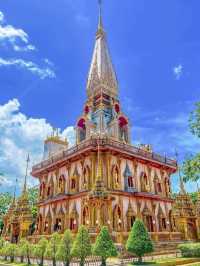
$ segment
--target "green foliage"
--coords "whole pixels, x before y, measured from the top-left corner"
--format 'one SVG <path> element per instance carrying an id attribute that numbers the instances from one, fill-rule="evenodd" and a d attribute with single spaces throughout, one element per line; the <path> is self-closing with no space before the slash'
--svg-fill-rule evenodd
<path id="1" fill-rule="evenodd" d="M 31 206 L 32 210 L 32 214 L 35 219 L 37 216 L 37 204 L 39 193 L 38 195 L 39 191 L 38 187 L 32 187 L 34 188 L 29 188 L 28 191 L 28 196 L 29 202 Z"/>
<path id="2" fill-rule="evenodd" d="M 193 135 L 194 135 L 200 138 L 200 102 L 199 102 L 195 104 L 196 108 L 191 114 L 189 120 L 190 129 Z"/>
<path id="3" fill-rule="evenodd" d="M 185 257 L 200 257 L 200 243 L 191 243 L 189 244 L 182 244 L 177 247 L 181 250 L 181 252 L 182 256 Z"/>
<path id="4" fill-rule="evenodd" d="M 56 266 L 56 255 L 58 251 L 60 244 L 61 240 L 61 236 L 56 232 L 57 233 L 53 233 L 49 242 L 47 246 L 47 251 L 46 249 L 45 255 L 46 257 L 52 260 L 53 264 L 53 266 Z"/>
<path id="5" fill-rule="evenodd" d="M 86 227 L 82 225 L 82 226 L 79 227 L 78 233 L 76 236 L 76 238 L 73 244 L 72 251 L 73 258 L 74 257 L 76 257 L 80 259 L 80 266 L 84 266 L 84 263 L 87 256 L 91 255 L 91 246 L 90 239 L 88 231 Z"/>
<path id="6" fill-rule="evenodd" d="M 72 258 L 71 252 L 73 241 L 72 235 L 70 230 L 66 230 L 62 239 L 57 253 L 56 256 L 57 259 L 63 261 L 65 266 L 69 266 Z"/>
<path id="7" fill-rule="evenodd" d="M 20 258 L 21 263 L 25 262 L 24 261 L 24 258 L 26 254 L 25 246 L 26 242 L 26 240 L 25 239 L 21 239 L 17 246 L 17 256 L 21 257 Z"/>
<path id="8" fill-rule="evenodd" d="M 33 245 L 29 242 L 26 240 L 24 240 L 24 243 L 22 247 L 24 251 L 25 256 L 27 260 L 27 264 L 30 265 L 31 265 L 30 257 L 32 254 L 33 249 Z"/>
<path id="9" fill-rule="evenodd" d="M 193 181 L 193 182 L 197 182 L 200 178 L 200 154 L 196 154 L 198 155 L 192 156 L 186 159 L 183 163 L 182 168 L 183 174 L 183 178 L 184 182 Z"/>
<path id="10" fill-rule="evenodd" d="M 5 245 L 5 241 L 1 236 L 0 238 L 0 249 L 2 249 Z"/>
<path id="11" fill-rule="evenodd" d="M 182 169 L 184 177 L 184 182 L 192 181 L 195 182 L 199 181 L 200 177 L 200 153 L 185 159 L 184 163 L 183 164 Z M 196 103 L 196 108 L 191 114 L 189 119 L 189 123 L 190 129 L 193 135 L 198 136 L 196 137 L 200 138 L 200 102 Z"/>
<path id="12" fill-rule="evenodd" d="M 17 248 L 16 244 L 9 243 L 6 247 L 7 256 L 11 257 L 10 258 L 10 262 L 14 262 L 14 259 L 16 255 L 17 249 Z"/>
<path id="13" fill-rule="evenodd" d="M 38 265 L 41 266 L 43 266 L 44 262 L 44 257 L 47 249 L 48 243 L 47 239 L 43 237 L 43 238 L 40 239 L 38 243 L 39 244 L 36 244 L 33 252 L 36 258 L 37 257 L 39 260 Z"/>
<path id="14" fill-rule="evenodd" d="M 144 256 L 144 254 L 153 252 L 153 244 L 148 233 L 146 228 L 141 220 L 136 220 L 129 235 L 126 245 L 126 247 L 127 251 L 134 254 L 138 257 L 138 262 L 142 261 L 142 256 Z"/>
<path id="15" fill-rule="evenodd" d="M 96 255 L 101 257 L 102 259 L 102 266 L 105 265 L 106 265 L 106 259 L 110 257 L 115 257 L 118 255 L 117 250 L 112 240 L 107 227 L 105 226 L 103 227 L 102 227 L 100 232 L 98 236 L 97 237 L 96 241 L 93 248 L 93 253 Z"/>
<path id="16" fill-rule="evenodd" d="M 12 195 L 10 193 L 6 192 L 7 193 L 0 193 L 0 229 L 4 228 L 3 227 L 3 223 L 2 219 L 5 214 L 7 211 L 13 199 Z"/>
<path id="17" fill-rule="evenodd" d="M 4 256 L 4 260 L 7 260 L 8 254 L 8 244 L 10 243 L 6 242 L 5 242 L 4 246 L 0 249 L 0 256 Z"/>
<path id="18" fill-rule="evenodd" d="M 197 192 L 191 192 L 193 193 L 189 193 L 189 194 L 191 197 L 193 204 L 195 204 L 197 202 L 198 194 Z"/>

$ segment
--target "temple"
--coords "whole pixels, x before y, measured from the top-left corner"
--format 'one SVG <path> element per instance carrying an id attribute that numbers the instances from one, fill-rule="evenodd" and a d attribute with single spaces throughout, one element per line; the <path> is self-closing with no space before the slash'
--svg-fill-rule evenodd
<path id="1" fill-rule="evenodd" d="M 38 214 L 34 234 L 29 238 L 34 242 L 42 236 L 49 236 L 56 231 L 62 233 L 68 228 L 75 234 L 81 224 L 85 225 L 88 229 L 92 239 L 94 240 L 102 225 L 107 225 L 115 242 L 121 244 L 126 240 L 136 217 L 143 220 L 153 240 L 158 242 L 165 241 L 175 241 L 187 239 L 196 239 L 199 235 L 197 231 L 200 211 L 200 195 L 197 206 L 193 205 L 181 181 L 181 190 L 175 201 L 172 198 L 170 177 L 178 170 L 177 161 L 155 153 L 149 145 L 132 146 L 131 141 L 131 126 L 128 117 L 123 113 L 119 99 L 119 86 L 116 74 L 108 48 L 106 34 L 103 24 L 101 7 L 100 5 L 98 26 L 96 34 L 95 44 L 87 81 L 87 98 L 81 114 L 76 123 L 76 144 L 69 148 L 67 140 L 62 140 L 58 133 L 54 131 L 52 135 L 45 140 L 43 161 L 32 168 L 32 175 L 39 180 L 39 191 Z M 9 212 L 16 210 L 14 201 L 5 219 L 5 236 L 9 230 L 7 224 L 16 224 L 9 221 Z M 22 198 L 26 198 L 26 193 L 23 191 Z"/>

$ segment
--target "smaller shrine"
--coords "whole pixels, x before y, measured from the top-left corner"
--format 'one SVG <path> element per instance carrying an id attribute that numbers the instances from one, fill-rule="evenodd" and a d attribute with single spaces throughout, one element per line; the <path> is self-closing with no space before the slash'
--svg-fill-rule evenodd
<path id="1" fill-rule="evenodd" d="M 190 196 L 186 191 L 185 189 L 183 180 L 179 171 L 180 186 L 180 190 L 177 196 L 176 196 L 172 211 L 174 220 L 174 225 L 177 230 L 182 233 L 182 236 L 184 240 L 193 240 L 198 239 L 198 227 L 200 216 L 199 217 L 200 211 L 200 196 L 198 196 L 198 199 L 197 204 L 193 204 L 192 200 Z"/>
<path id="2" fill-rule="evenodd" d="M 31 207 L 29 203 L 27 188 L 27 175 L 29 159 L 28 155 L 27 161 L 27 165 L 26 172 L 23 189 L 21 196 L 17 199 L 16 200 L 15 193 L 14 191 L 14 197 L 9 209 L 3 219 L 4 226 L 3 230 L 2 235 L 5 239 L 13 243 L 17 243 L 21 238 L 25 238 L 29 235 L 31 234 L 31 226 L 33 222 L 32 212 L 31 211 Z"/>

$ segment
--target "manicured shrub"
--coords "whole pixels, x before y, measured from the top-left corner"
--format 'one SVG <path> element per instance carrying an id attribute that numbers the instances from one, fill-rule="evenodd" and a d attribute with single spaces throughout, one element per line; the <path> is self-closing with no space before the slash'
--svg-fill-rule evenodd
<path id="1" fill-rule="evenodd" d="M 61 241 L 58 251 L 56 255 L 57 259 L 63 262 L 65 266 L 69 266 L 72 258 L 72 254 L 71 253 L 73 241 L 72 235 L 70 230 L 66 230 Z"/>
<path id="2" fill-rule="evenodd" d="M 116 257 L 118 253 L 117 254 L 117 250 L 112 240 L 107 227 L 105 226 L 103 227 L 102 227 L 100 232 L 96 239 L 96 241 L 93 247 L 93 254 L 99 256 L 100 256 L 102 261 L 101 266 L 106 266 L 106 262 L 107 258 L 112 257 Z"/>
<path id="3" fill-rule="evenodd" d="M 45 257 L 46 257 L 52 260 L 52 262 L 53 266 L 56 266 L 56 255 L 58 251 L 59 245 L 60 247 L 61 236 L 56 232 L 57 233 L 53 233 L 49 242 L 47 246 L 47 249 L 45 253 Z"/>
<path id="4" fill-rule="evenodd" d="M 10 261 L 11 263 L 15 261 L 14 260 L 16 255 L 17 248 L 16 244 L 9 243 L 7 246 L 7 256 L 10 257 Z"/>
<path id="5" fill-rule="evenodd" d="M 5 261 L 9 260 L 8 259 L 8 247 L 9 243 L 7 242 L 6 241 L 3 247 L 3 248 L 0 249 L 0 255 L 3 256 Z"/>
<path id="6" fill-rule="evenodd" d="M 1 236 L 0 238 L 0 250 L 4 247 L 5 243 L 5 241 Z"/>
<path id="7" fill-rule="evenodd" d="M 80 266 L 84 266 L 85 260 L 87 256 L 91 255 L 91 248 L 90 237 L 88 231 L 86 227 L 82 225 L 79 229 L 75 240 L 73 244 L 72 251 L 72 256 L 80 259 Z"/>
<path id="8" fill-rule="evenodd" d="M 200 243 L 192 243 L 188 244 L 182 244 L 177 247 L 180 249 L 180 250 L 183 257 L 200 257 Z"/>
<path id="9" fill-rule="evenodd" d="M 33 253 L 34 255 L 38 260 L 37 264 L 40 266 L 43 266 L 44 264 L 44 256 L 45 256 L 48 244 L 48 240 L 47 239 L 43 237 L 44 238 L 41 238 L 37 244 L 35 246 Z"/>
<path id="10" fill-rule="evenodd" d="M 21 257 L 20 258 L 20 262 L 23 263 L 24 262 L 24 258 L 26 254 L 25 250 L 25 246 L 24 245 L 26 244 L 26 240 L 25 239 L 21 239 L 17 246 L 17 252 L 16 250 L 17 256 Z"/>
<path id="11" fill-rule="evenodd" d="M 138 257 L 138 262 L 142 262 L 142 258 L 144 255 L 144 254 L 153 252 L 153 244 L 151 240 L 147 230 L 144 224 L 141 220 L 137 219 L 134 224 L 132 228 L 127 241 L 126 246 L 127 251 L 134 254 Z"/>
<path id="12" fill-rule="evenodd" d="M 30 258 L 34 249 L 34 247 L 31 243 L 26 240 L 24 240 L 24 245 L 23 243 L 22 249 L 23 251 L 21 252 L 24 252 L 24 256 L 27 260 L 27 264 L 30 265 L 31 265 L 31 261 Z"/>

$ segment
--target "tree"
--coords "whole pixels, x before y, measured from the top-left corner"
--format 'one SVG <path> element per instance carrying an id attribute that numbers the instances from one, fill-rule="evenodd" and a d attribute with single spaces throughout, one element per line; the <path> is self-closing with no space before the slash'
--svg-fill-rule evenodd
<path id="1" fill-rule="evenodd" d="M 56 255 L 57 259 L 63 261 L 65 266 L 69 266 L 72 256 L 71 251 L 73 242 L 72 235 L 70 230 L 66 230 L 60 244 L 58 251 Z"/>
<path id="2" fill-rule="evenodd" d="M 185 159 L 182 166 L 183 178 L 184 182 L 192 181 L 197 183 L 198 186 L 198 182 L 200 179 L 200 153 L 197 154 L 194 154 Z M 199 138 L 200 138 L 200 102 L 199 102 L 197 103 L 196 104 L 196 108 L 191 114 L 189 120 L 189 125 L 191 133 L 195 136 Z"/>
<path id="3" fill-rule="evenodd" d="M 3 217 L 7 211 L 10 205 L 13 200 L 13 198 L 11 194 L 7 192 L 5 193 L 0 193 L 0 228 L 2 231 L 3 227 Z"/>
<path id="4" fill-rule="evenodd" d="M 10 258 L 10 262 L 13 263 L 14 261 L 15 256 L 16 254 L 17 248 L 16 244 L 10 243 L 7 245 L 7 254 Z"/>
<path id="5" fill-rule="evenodd" d="M 5 241 L 1 236 L 0 239 L 0 251 L 5 245 Z"/>
<path id="6" fill-rule="evenodd" d="M 47 249 L 48 243 L 47 239 L 43 237 L 43 238 L 40 239 L 38 243 L 38 244 L 35 245 L 34 253 L 35 257 L 37 257 L 39 260 L 38 264 L 39 266 L 43 266 L 44 264 L 44 257 Z"/>
<path id="7" fill-rule="evenodd" d="M 22 263 L 24 262 L 24 258 L 26 254 L 26 248 L 25 250 L 26 246 L 25 248 L 26 241 L 25 239 L 21 239 L 17 246 L 17 254 L 20 258 L 20 262 Z"/>
<path id="8" fill-rule="evenodd" d="M 75 240 L 73 244 L 72 251 L 72 256 L 75 257 L 80 258 L 80 266 L 84 266 L 85 260 L 87 256 L 91 255 L 91 246 L 90 239 L 88 231 L 86 227 L 82 225 L 79 229 Z"/>
<path id="9" fill-rule="evenodd" d="M 106 266 L 106 262 L 107 258 L 117 256 L 117 250 L 112 240 L 107 227 L 105 226 L 103 227 L 102 227 L 100 232 L 98 236 L 97 237 L 95 244 L 93 248 L 93 253 L 96 255 L 101 257 L 102 261 L 102 262 L 101 266 Z"/>
<path id="10" fill-rule="evenodd" d="M 47 247 L 47 249 L 45 253 L 45 256 L 52 260 L 53 264 L 53 266 L 56 266 L 56 255 L 58 251 L 59 245 L 60 247 L 61 236 L 56 232 L 57 233 L 53 233 Z"/>
<path id="11" fill-rule="evenodd" d="M 194 135 L 200 138 L 200 102 L 198 102 L 195 104 L 196 108 L 191 114 L 189 119 L 189 123 L 190 129 L 193 135 Z"/>
<path id="12" fill-rule="evenodd" d="M 37 203 L 39 194 L 39 190 L 37 186 L 35 187 L 29 188 L 28 191 L 28 199 L 31 206 L 33 218 L 36 218 L 37 216 Z"/>
<path id="13" fill-rule="evenodd" d="M 183 176 L 183 181 L 186 182 L 190 181 L 195 182 L 197 183 L 197 187 L 198 186 L 198 182 L 200 178 L 200 153 L 193 156 L 191 156 L 184 161 L 182 166 Z"/>
<path id="14" fill-rule="evenodd" d="M 134 254 L 138 257 L 138 261 L 141 262 L 142 262 L 142 256 L 144 256 L 144 254 L 153 252 L 153 245 L 149 235 L 142 221 L 138 219 L 139 220 L 136 220 L 132 228 L 127 241 L 126 246 L 127 251 Z"/>
<path id="15" fill-rule="evenodd" d="M 25 256 L 27 260 L 27 264 L 30 265 L 31 265 L 31 260 L 30 259 L 33 249 L 33 245 L 31 244 L 26 240 L 25 239 L 23 247 Z"/>

